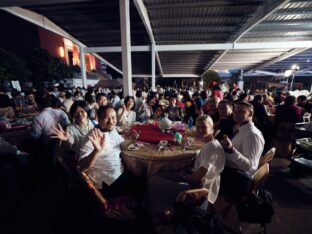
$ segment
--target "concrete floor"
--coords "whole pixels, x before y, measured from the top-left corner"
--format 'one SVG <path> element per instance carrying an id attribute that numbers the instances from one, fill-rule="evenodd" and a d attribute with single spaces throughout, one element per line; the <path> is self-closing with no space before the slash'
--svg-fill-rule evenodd
<path id="1" fill-rule="evenodd" d="M 265 183 L 264 188 L 272 193 L 274 201 L 275 214 L 271 224 L 267 226 L 267 234 L 312 234 L 312 221 L 310 220 L 312 216 L 312 175 L 298 176 L 293 173 L 288 166 L 291 162 L 285 159 L 274 158 L 270 166 L 270 174 Z M 261 230 L 258 225 L 244 223 L 242 231 L 245 234 L 252 234 L 257 233 Z"/>
<path id="2" fill-rule="evenodd" d="M 4 193 L 0 193 L 0 234 L 19 233 L 61 233 L 62 230 L 65 233 L 92 233 L 87 229 L 94 227 L 94 214 L 89 213 L 89 210 L 81 208 L 89 206 L 88 202 L 81 197 L 76 198 L 68 194 L 67 189 L 63 184 L 54 179 L 48 178 L 42 178 L 35 173 L 31 173 L 33 168 L 28 168 L 26 174 L 18 172 L 21 177 L 12 174 L 12 180 L 9 197 Z M 274 199 L 275 213 L 271 224 L 267 226 L 267 233 L 272 234 L 308 234 L 312 233 L 312 224 L 311 220 L 312 214 L 312 175 L 298 176 L 294 175 L 288 167 L 289 161 L 282 159 L 274 159 L 271 164 L 270 170 L 270 174 L 265 183 L 264 187 L 272 193 Z M 254 234 L 260 231 L 259 225 L 243 223 L 242 226 L 242 233 L 247 234 Z M 60 224 L 65 224 L 70 232 L 65 231 Z M 144 229 L 135 233 L 152 233 Z M 84 221 L 89 223 L 85 225 L 82 225 Z M 103 224 L 103 228 L 107 225 Z"/>

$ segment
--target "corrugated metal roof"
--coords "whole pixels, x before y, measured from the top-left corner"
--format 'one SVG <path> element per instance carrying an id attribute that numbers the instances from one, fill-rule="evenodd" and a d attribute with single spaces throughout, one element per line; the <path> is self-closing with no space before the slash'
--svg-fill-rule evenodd
<path id="1" fill-rule="evenodd" d="M 292 0 L 288 1 L 276 0 L 272 1 L 260 0 L 249 1 L 245 0 L 216 0 L 212 1 L 200 0 L 143 0 L 151 25 L 154 38 L 157 45 L 198 44 L 236 42 L 240 43 L 296 41 L 312 40 L 312 1 L 304 0 Z M 43 15 L 55 23 L 89 47 L 108 46 L 120 46 L 119 0 L 104 1 L 81 0 L 73 1 L 50 0 L 46 2 L 36 0 L 19 1 L 20 6 Z M 223 50 L 209 51 L 158 52 L 164 74 L 172 74 L 181 73 L 201 75 L 209 66 L 215 69 L 239 69 L 250 70 L 273 59 L 276 59 L 291 52 L 291 48 L 281 49 L 228 50 L 225 54 Z M 141 18 L 134 4 L 130 0 L 131 32 L 131 45 L 147 45 L 151 43 Z M 151 74 L 150 52 L 132 52 L 133 73 Z M 101 53 L 102 56 L 121 70 L 121 53 Z M 276 66 L 270 65 L 267 69 L 274 69 L 282 67 L 283 62 L 279 62 Z M 294 60 L 304 58 L 311 55 L 303 53 L 302 57 L 293 56 Z M 10 1 L 0 2 L 0 6 L 10 6 Z M 295 60 L 285 61 L 286 66 Z"/>
<path id="2" fill-rule="evenodd" d="M 251 30 L 242 37 L 238 42 L 246 42 L 250 43 L 255 42 L 284 42 L 297 41 L 312 40 L 312 1 L 302 1 L 294 0 L 283 6 L 279 8 L 273 13 Z M 301 54 L 305 54 L 305 52 L 292 56 L 292 57 L 276 63 L 276 65 L 271 65 L 263 69 L 274 71 L 272 70 L 278 70 L 289 69 L 293 63 L 296 63 L 297 59 L 299 64 L 300 62 Z M 275 59 L 287 52 L 288 51 L 281 51 L 280 54 L 274 55 L 276 56 L 268 57 L 268 61 Z M 267 62 L 265 61 L 260 61 L 260 59 L 258 64 L 249 66 L 248 70 L 249 70 Z M 255 53 L 256 57 L 259 53 Z"/>
<path id="3" fill-rule="evenodd" d="M 165 74 L 183 74 L 184 72 L 187 74 L 200 74 L 204 72 L 204 67 L 207 60 L 210 60 L 214 53 L 212 52 L 191 51 L 187 52 L 161 52 L 159 53 L 160 59 L 164 65 L 163 70 Z"/>
<path id="4" fill-rule="evenodd" d="M 295 64 L 299 66 L 301 70 L 310 69 L 311 71 L 312 67 L 312 49 L 308 49 L 308 50 L 293 56 L 282 61 L 276 63 L 272 65 L 267 67 L 266 70 L 277 71 L 283 71 L 289 69 L 291 69 L 291 66 Z"/>

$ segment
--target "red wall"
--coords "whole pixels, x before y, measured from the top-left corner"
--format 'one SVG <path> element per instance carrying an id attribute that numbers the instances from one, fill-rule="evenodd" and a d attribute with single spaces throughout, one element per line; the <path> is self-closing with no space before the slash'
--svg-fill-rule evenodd
<path id="1" fill-rule="evenodd" d="M 51 32 L 39 27 L 39 35 L 41 48 L 45 49 L 51 53 L 52 55 L 61 59 L 65 62 L 66 62 L 65 57 L 63 58 L 61 57 L 59 52 L 59 48 L 62 47 L 64 48 L 64 44 L 63 37 L 60 36 L 52 32 Z"/>
<path id="2" fill-rule="evenodd" d="M 99 59 L 95 57 L 95 62 L 96 70 L 100 70 L 101 72 L 101 63 Z"/>
<path id="3" fill-rule="evenodd" d="M 66 59 L 64 55 L 63 59 L 60 55 L 59 48 L 62 47 L 64 48 L 64 44 L 63 37 L 60 36 L 52 32 L 46 30 L 42 28 L 38 27 L 41 48 L 45 49 L 54 56 L 59 58 L 63 60 L 66 64 Z M 86 54 L 86 58 L 88 56 L 88 60 L 89 62 L 87 65 L 87 70 L 91 71 L 90 67 L 90 63 L 92 63 L 94 67 L 93 69 L 98 70 L 102 69 L 101 68 L 100 61 L 96 58 L 93 56 L 87 55 Z M 73 46 L 73 55 L 75 60 L 79 63 L 79 59 L 80 60 L 78 51 L 77 46 Z"/>

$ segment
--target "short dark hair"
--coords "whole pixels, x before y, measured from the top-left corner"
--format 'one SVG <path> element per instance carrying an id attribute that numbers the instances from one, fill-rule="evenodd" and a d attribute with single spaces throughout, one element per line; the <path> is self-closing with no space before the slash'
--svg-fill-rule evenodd
<path id="1" fill-rule="evenodd" d="M 134 103 L 133 107 L 130 109 L 133 110 L 135 109 L 135 101 L 133 96 L 127 96 L 124 101 L 125 106 L 131 98 L 132 99 Z"/>
<path id="2" fill-rule="evenodd" d="M 71 92 L 70 91 L 66 91 L 65 95 L 66 99 L 68 99 L 72 97 L 73 96 Z"/>
<path id="3" fill-rule="evenodd" d="M 284 103 L 285 106 L 289 106 L 295 103 L 296 101 L 296 97 L 294 96 L 289 96 L 285 98 Z"/>
<path id="4" fill-rule="evenodd" d="M 304 95 L 301 95 L 297 97 L 297 100 L 304 101 L 308 100 L 306 99 L 308 98 Z"/>
<path id="5" fill-rule="evenodd" d="M 41 110 L 47 107 L 51 107 L 51 101 L 50 94 L 46 93 L 48 92 L 39 91 L 37 92 L 36 92 L 35 96 L 35 100 L 38 105 L 40 109 Z"/>
<path id="6" fill-rule="evenodd" d="M 142 91 L 141 90 L 137 90 L 136 92 L 136 96 L 137 98 L 141 98 L 142 96 Z"/>
<path id="7" fill-rule="evenodd" d="M 101 118 L 105 112 L 109 109 L 113 109 L 115 111 L 114 107 L 110 105 L 106 105 L 108 106 L 103 106 L 99 107 L 98 111 L 97 109 L 97 114 L 99 118 Z"/>
<path id="8" fill-rule="evenodd" d="M 254 97 L 254 101 L 260 102 L 258 101 L 260 101 L 264 98 L 263 97 L 262 95 L 257 95 Z"/>
<path id="9" fill-rule="evenodd" d="M 152 92 L 147 96 L 147 101 L 146 99 L 147 105 L 152 99 L 156 98 L 156 93 Z"/>
<path id="10" fill-rule="evenodd" d="M 60 100 L 56 97 L 54 95 L 50 95 L 51 101 L 51 107 L 53 108 L 57 108 L 57 109 L 61 108 L 62 104 Z"/>
<path id="11" fill-rule="evenodd" d="M 250 111 L 254 112 L 254 110 L 253 105 L 247 102 L 241 101 L 239 101 L 235 103 L 235 106 L 240 105 L 244 106 L 250 109 Z"/>
<path id="12" fill-rule="evenodd" d="M 227 99 L 224 99 L 220 101 L 218 105 L 223 104 L 224 104 L 233 108 L 233 102 Z"/>
<path id="13" fill-rule="evenodd" d="M 98 101 L 102 96 L 107 98 L 107 96 L 103 93 L 97 93 L 96 96 L 96 102 L 98 102 Z"/>
<path id="14" fill-rule="evenodd" d="M 170 95 L 169 99 L 173 98 L 177 100 L 177 94 L 174 94 Z"/>
<path id="15" fill-rule="evenodd" d="M 79 107 L 86 111 L 86 112 L 89 118 L 90 112 L 91 110 L 90 109 L 87 103 L 88 102 L 86 102 L 82 100 L 78 100 L 74 102 L 71 107 L 69 112 L 72 117 L 73 117 L 75 112 L 76 112 L 77 108 Z"/>
<path id="16" fill-rule="evenodd" d="M 92 93 L 88 92 L 85 94 L 85 101 L 88 103 L 92 104 L 94 101 L 94 97 L 93 99 Z"/>

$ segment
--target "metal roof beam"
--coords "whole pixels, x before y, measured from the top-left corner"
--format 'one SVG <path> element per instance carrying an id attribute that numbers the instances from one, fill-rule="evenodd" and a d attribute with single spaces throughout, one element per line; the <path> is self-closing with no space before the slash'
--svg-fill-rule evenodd
<path id="1" fill-rule="evenodd" d="M 232 50 L 237 50 L 260 49 L 276 49 L 299 48 L 305 48 L 312 47 L 312 40 L 308 41 L 304 41 L 284 42 L 276 42 L 242 43 L 222 43 L 200 44 L 193 44 L 171 45 L 156 45 L 155 47 L 156 51 L 160 52 L 173 51 L 199 51 Z M 122 50 L 120 46 L 114 46 L 112 47 L 90 47 L 84 48 L 84 53 L 120 53 Z M 150 52 L 150 46 L 146 45 L 144 46 L 131 46 L 132 52 Z"/>
<path id="2" fill-rule="evenodd" d="M 233 43 L 234 47 L 234 49 L 262 49 L 279 48 L 283 49 L 290 48 L 305 48 L 312 47 L 312 42 L 311 40 L 309 41 L 302 41 L 284 42 L 272 42 L 254 43 Z"/>
<path id="3" fill-rule="evenodd" d="M 195 26 L 191 26 L 197 30 L 195 31 L 200 30 L 204 31 L 206 32 L 210 30 L 215 30 L 219 31 L 223 29 L 230 29 L 233 31 L 236 29 L 237 25 L 232 23 L 228 24 L 220 25 L 209 25 L 209 27 L 206 26 L 208 25 L 198 25 L 198 24 L 194 27 Z M 153 27 L 155 32 L 156 30 L 157 32 L 161 31 L 165 31 L 180 30 L 187 30 L 188 28 L 187 26 L 179 25 L 168 25 L 170 26 L 158 27 Z"/>
<path id="4" fill-rule="evenodd" d="M 248 74 L 249 73 L 254 71 L 252 70 L 260 70 L 273 64 L 281 61 L 295 55 L 304 51 L 309 48 L 296 48 L 298 49 L 294 49 L 274 59 L 262 64 L 257 66 L 252 69 L 245 72 L 244 74 Z"/>
<path id="5" fill-rule="evenodd" d="M 240 29 L 236 35 L 234 35 L 234 43 L 238 42 L 243 36 L 251 30 L 270 16 L 276 11 L 290 2 L 290 0 L 267 0 L 262 6 L 258 8 L 254 17 L 249 19 L 249 21 Z M 228 51 L 229 50 L 225 50 L 213 63 L 207 65 L 207 68 L 203 74 L 205 73 L 215 65 Z"/>
<path id="6" fill-rule="evenodd" d="M 263 0 L 254 1 L 215 1 L 195 2 L 181 2 L 178 4 L 174 3 L 170 3 L 160 4 L 159 3 L 155 4 L 149 4 L 148 6 L 148 10 L 151 11 L 157 11 L 170 8 L 200 8 L 215 7 L 234 6 L 240 5 L 247 6 L 245 5 L 252 6 L 259 5 L 263 3 Z"/>
<path id="7" fill-rule="evenodd" d="M 176 28 L 183 28 L 193 27 L 195 28 L 210 27 L 210 25 L 212 20 L 210 20 L 210 22 L 196 22 L 196 24 L 191 24 L 191 22 L 187 21 L 178 21 L 174 24 L 169 25 L 166 23 L 161 23 L 163 24 L 157 23 L 155 22 L 153 25 L 153 29 L 155 29 L 159 30 L 163 28 L 173 29 Z M 237 28 L 237 26 L 239 26 L 241 21 L 238 20 L 240 19 L 234 18 L 230 19 L 225 20 L 227 21 L 224 20 L 221 22 L 216 21 L 215 24 L 219 24 L 217 25 L 223 27 L 231 26 Z M 214 27 L 213 25 L 212 27 Z"/>
<path id="8" fill-rule="evenodd" d="M 155 45 L 156 45 L 155 39 L 154 39 L 152 27 L 149 19 L 147 10 L 144 4 L 143 0 L 134 0 L 134 3 L 142 20 L 145 27 L 150 38 L 152 44 Z M 160 59 L 157 50 L 155 50 L 156 59 L 160 72 L 160 74 L 163 74 L 163 71 Z"/>
<path id="9" fill-rule="evenodd" d="M 179 16 L 172 18 L 174 17 L 166 17 L 158 19 L 153 19 L 153 21 L 155 24 L 162 23 L 171 23 L 177 21 L 200 21 L 217 20 L 221 20 L 225 19 L 228 20 L 232 20 L 236 17 L 241 17 L 239 18 L 246 17 L 252 17 L 252 15 L 243 13 L 244 14 L 238 13 L 234 13 L 236 14 L 230 13 L 232 14 L 224 15 L 219 15 L 221 14 L 213 15 L 188 17 Z"/>
<path id="10" fill-rule="evenodd" d="M 311 3 L 311 0 L 292 0 L 292 3 Z"/>
<path id="11" fill-rule="evenodd" d="M 290 20 L 285 19 L 281 20 L 280 19 L 278 20 L 267 20 L 260 24 L 262 25 L 259 26 L 269 26 L 273 25 L 273 26 L 277 25 L 288 26 L 286 25 L 293 26 L 297 26 L 299 24 L 310 24 L 311 22 L 311 20 L 309 19 L 288 19 Z"/>
<path id="12" fill-rule="evenodd" d="M 274 76 L 283 75 L 280 73 L 273 72 L 262 70 L 256 70 L 252 73 L 260 73 Z"/>
<path id="13" fill-rule="evenodd" d="M 288 27 L 283 27 L 279 25 L 278 25 L 274 27 L 266 28 L 268 27 L 262 28 L 258 27 L 256 31 L 249 32 L 250 34 L 261 33 L 278 33 L 299 32 L 297 33 L 304 32 L 311 32 L 312 30 L 312 25 L 310 24 L 311 25 L 306 25 L 303 27 L 299 26 L 301 27 L 295 26 L 291 27 L 287 26 Z"/>
<path id="14" fill-rule="evenodd" d="M 306 10 L 303 8 L 291 8 L 289 9 L 282 9 L 275 12 L 274 11 L 274 15 L 285 16 L 294 15 L 298 15 L 300 16 L 305 15 L 309 15 L 309 17 L 312 13 L 312 11 L 310 10 Z"/>
<path id="15" fill-rule="evenodd" d="M 197 74 L 176 74 L 172 73 L 174 74 L 164 74 L 160 76 L 155 76 L 158 78 L 164 77 L 169 78 L 197 78 L 201 76 Z M 151 75 L 149 74 L 133 74 L 133 77 L 138 78 L 151 78 Z"/>
<path id="16" fill-rule="evenodd" d="M 282 48 L 284 49 L 289 48 L 303 48 L 312 47 L 312 41 L 297 41 L 293 42 L 275 42 L 253 43 L 227 43 L 205 44 L 194 44 L 172 45 L 160 45 L 156 46 L 157 50 L 160 51 L 191 51 L 218 50 L 231 50 L 254 49 L 259 49 Z"/>
<path id="17" fill-rule="evenodd" d="M 116 52 L 120 53 L 122 50 L 121 46 L 113 46 L 109 47 L 90 47 L 84 48 L 84 52 L 87 53 L 116 53 Z M 150 52 L 151 50 L 151 46 L 147 45 L 143 46 L 131 46 L 131 52 Z"/>
<path id="18" fill-rule="evenodd" d="M 193 33 L 191 34 L 185 34 L 181 35 L 175 34 L 167 35 L 163 34 L 154 36 L 159 40 L 165 40 L 166 42 L 166 39 L 176 40 L 183 39 L 187 40 L 188 38 L 193 39 L 201 40 L 210 39 L 215 39 L 213 38 L 222 39 L 226 39 L 231 34 L 229 33 L 210 33 L 212 34 L 204 33 Z"/>
<path id="19" fill-rule="evenodd" d="M 168 78 L 172 77 L 172 78 L 176 77 L 187 78 L 196 78 L 201 76 L 197 74 L 163 74 L 162 77 L 166 77 Z"/>
<path id="20" fill-rule="evenodd" d="M 159 51 L 194 51 L 213 50 L 222 50 L 231 49 L 233 48 L 233 44 L 231 43 L 219 43 L 221 44 L 215 43 L 217 44 L 192 44 L 174 45 L 159 45 L 155 48 Z"/>
<path id="21" fill-rule="evenodd" d="M 285 16 L 297 16 L 295 17 L 302 16 L 311 16 L 312 12 L 311 10 L 309 11 L 304 11 L 304 10 L 301 12 L 284 12 L 276 13 L 276 16 L 280 16 L 278 17 Z"/>

